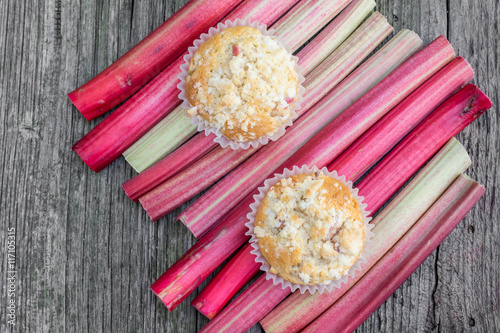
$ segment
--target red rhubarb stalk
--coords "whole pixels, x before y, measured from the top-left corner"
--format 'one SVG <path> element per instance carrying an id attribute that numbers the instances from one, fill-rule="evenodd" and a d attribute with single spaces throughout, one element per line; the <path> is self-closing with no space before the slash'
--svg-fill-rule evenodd
<path id="1" fill-rule="evenodd" d="M 171 311 L 185 299 L 193 291 L 221 264 L 249 238 L 245 234 L 247 229 L 245 225 L 247 221 L 246 215 L 250 212 L 249 205 L 254 201 L 251 196 L 245 206 L 244 204 L 236 207 L 216 226 L 206 233 L 204 237 L 200 239 L 173 265 L 151 286 L 152 291 L 160 298 L 167 308 Z"/>
<path id="2" fill-rule="evenodd" d="M 251 249 L 250 243 L 247 243 L 222 269 L 198 295 L 190 304 L 194 307 L 208 318 L 213 319 L 236 294 L 259 270 L 260 264 L 255 262 L 255 255 L 250 253 Z M 249 265 L 250 262 L 254 264 Z M 236 277 L 235 272 L 238 274 Z"/>
<path id="3" fill-rule="evenodd" d="M 369 211 L 374 212 L 380 208 L 404 182 L 426 162 L 442 145 L 443 140 L 447 140 L 455 135 L 458 129 L 462 129 L 490 107 L 491 103 L 486 95 L 476 87 L 469 84 L 449 98 L 420 124 L 383 159 L 358 185 L 359 195 L 364 196 Z M 295 332 L 299 331 L 319 315 L 341 295 L 331 294 L 324 294 L 320 297 L 300 297 L 294 295 L 277 308 L 263 323 L 271 332 Z M 437 173 L 448 168 L 456 166 L 457 162 L 448 159 L 445 165 L 435 169 Z M 452 139 L 441 151 L 438 155 L 443 155 L 456 140 Z M 356 171 L 346 167 L 347 174 L 357 175 Z M 390 207 L 399 203 L 400 194 L 396 199 L 391 202 Z M 353 168 L 364 165 L 353 160 L 352 164 Z M 422 199 L 426 198 L 429 194 L 424 191 L 419 194 Z M 329 166 L 329 170 L 333 170 L 337 167 L 335 162 Z M 406 209 L 414 208 L 414 204 L 406 203 Z M 377 218 L 385 218 L 385 209 Z M 294 310 L 300 308 L 307 311 L 298 312 Z M 431 161 L 423 170 L 428 170 Z M 428 177 L 432 176 L 433 172 L 428 172 Z M 430 182 L 423 177 L 422 181 Z M 407 192 L 407 187 L 402 193 Z M 386 181 L 380 181 L 385 177 Z M 386 234 L 387 230 L 381 233 Z M 421 177 L 421 172 L 417 178 Z M 391 190 L 386 190 L 387 186 Z"/>
<path id="4" fill-rule="evenodd" d="M 160 73 L 143 88 L 134 95 L 75 144 L 73 148 L 87 165 L 94 171 L 99 172 L 113 161 L 179 104 L 177 84 L 180 66 L 184 61 L 180 56 Z M 237 18 L 255 20 L 270 25 L 298 1 L 296 0 L 284 0 L 274 1 L 252 0 L 243 2 L 236 11 L 231 12 L 226 18 L 233 20 Z"/>
<path id="5" fill-rule="evenodd" d="M 301 332 L 352 332 L 360 325 L 398 288 L 451 232 L 479 200 L 485 192 L 485 188 L 474 181 L 465 176 L 461 175 L 416 224 L 377 264 L 338 301 L 304 330 Z"/>
<path id="6" fill-rule="evenodd" d="M 86 119 L 90 120 L 107 112 L 131 96 L 162 70 L 177 59 L 200 34 L 215 24 L 241 2 L 241 0 L 192 0 L 183 7 L 129 51 L 102 72 L 87 83 L 68 94 L 69 98 Z"/>
<path id="7" fill-rule="evenodd" d="M 223 177 L 226 173 L 226 168 L 232 169 L 254 153 L 255 148 L 250 148 L 246 150 L 241 149 L 235 150 L 222 148 L 219 146 L 197 161 L 181 173 L 177 174 L 149 192 L 139 198 L 141 204 L 148 214 L 152 221 L 156 221 L 192 198 L 202 190 L 210 186 L 213 179 L 217 180 Z M 207 166 L 222 165 L 226 167 L 224 168 L 207 168 Z"/>
<path id="8" fill-rule="evenodd" d="M 135 168 L 138 172 L 142 172 L 178 147 L 196 133 L 196 128 L 193 124 L 187 129 L 183 127 L 185 123 L 191 123 L 190 117 L 182 110 L 176 109 L 156 125 L 143 137 L 126 150 L 123 154 L 129 164 Z M 298 53 L 299 63 L 303 69 L 304 75 L 306 75 L 313 69 L 345 40 L 372 10 L 375 6 L 374 0 L 355 0 L 347 7 L 310 42 Z M 197 159 L 201 157 L 195 150 L 188 153 L 191 154 Z M 169 118 L 179 118 L 179 115 L 183 116 L 183 119 L 169 120 Z M 207 145 L 212 144 L 213 138 L 207 141 Z"/>
<path id="9" fill-rule="evenodd" d="M 280 164 L 285 163 L 277 170 L 279 174 L 284 167 L 291 169 L 295 165 L 315 165 L 320 168 L 326 165 L 351 144 L 380 118 L 441 68 L 453 59 L 454 55 L 453 49 L 447 40 L 441 36 L 408 60 L 382 80 L 345 110 L 340 112 L 356 99 L 347 94 L 339 96 L 349 104 L 340 103 L 327 96 L 312 109 L 322 108 L 324 112 L 336 118 L 304 145 L 296 151 L 288 149 L 278 150 L 269 144 L 261 150 L 260 154 L 255 155 L 227 176 L 208 191 L 181 215 L 180 219 L 192 230 L 196 225 L 196 230 L 207 230 L 215 223 L 234 205 L 266 179 Z M 314 121 L 319 122 L 323 121 L 323 117 L 316 117 Z M 353 90 L 358 91 L 358 87 L 352 87 L 349 92 Z M 294 127 L 299 128 L 301 121 Z"/>
<path id="10" fill-rule="evenodd" d="M 436 107 L 449 97 L 455 91 L 467 82 L 473 78 L 473 71 L 469 64 L 462 58 L 456 58 L 421 86 L 397 106 L 374 126 L 364 134 L 329 167 L 330 170 L 335 170 L 354 182 L 370 167 L 387 152 L 418 123 Z M 218 294 L 211 299 L 208 295 L 204 297 L 204 304 L 215 304 L 222 309 L 223 305 L 217 304 L 225 293 L 233 293 L 224 298 L 230 299 L 238 292 L 225 288 L 225 280 L 218 279 L 217 286 Z M 241 280 L 240 284 L 245 285 L 251 277 L 239 275 L 236 271 L 232 271 L 232 283 L 236 280 Z M 363 150 L 369 146 L 369 154 Z M 382 122 L 384 126 L 378 126 Z M 357 155 L 356 152 L 364 152 Z M 251 260 L 247 264 L 251 266 Z M 357 149 L 351 150 L 352 146 Z"/>
<path id="11" fill-rule="evenodd" d="M 373 230 L 375 234 L 371 251 L 371 255 L 363 266 L 363 270 L 367 269 L 377 262 L 379 258 L 391 248 L 446 189 L 460 173 L 464 171 L 470 164 L 470 159 L 461 145 L 455 139 L 430 163 L 372 223 L 376 225 Z M 263 287 L 258 283 L 254 284 L 227 307 L 212 321 L 204 329 L 208 332 L 215 332 L 223 330 L 234 332 L 243 332 L 255 324 L 277 305 L 290 293 L 290 289 L 286 288 L 287 294 L 284 293 L 280 284 L 272 287 L 272 281 L 267 281 L 266 285 L 262 280 Z M 312 297 L 326 298 L 334 295 L 338 297 L 348 290 L 347 285 L 343 284 L 340 288 L 336 289 L 331 293 L 299 294 L 305 298 Z M 384 177 L 380 177 L 378 181 L 391 186 L 393 174 L 390 169 Z M 251 305 L 254 298 L 259 298 L 259 311 L 254 313 Z M 315 310 L 303 307 L 302 312 L 297 316 L 307 316 Z M 288 327 L 282 332 L 297 331 L 294 327 L 290 328 L 287 322 L 281 324 Z M 277 293 L 272 297 L 267 297 L 266 294 Z M 370 202 L 370 197 L 365 197 L 365 202 Z M 359 272 L 357 278 L 361 277 L 364 272 Z M 264 274 L 258 281 L 265 279 Z M 350 278 L 348 284 L 355 280 Z"/>
<path id="12" fill-rule="evenodd" d="M 357 179 L 363 174 L 402 139 L 431 112 L 455 92 L 473 78 L 474 73 L 472 68 L 464 58 L 458 57 L 446 66 L 426 82 L 373 126 L 361 137 L 338 157 L 329 168 L 350 179 Z M 367 155 L 366 149 L 368 149 L 370 158 L 360 158 Z M 352 174 L 352 170 L 357 170 L 358 174 Z M 444 140 L 450 139 L 449 134 Z M 357 162 L 361 165 L 353 165 Z"/>
<path id="13" fill-rule="evenodd" d="M 219 179 L 260 148 L 252 148 L 245 150 L 231 150 L 217 147 L 204 157 L 196 162 L 192 167 L 187 169 L 168 180 L 165 174 L 175 174 L 179 169 L 171 170 L 170 156 L 145 171 L 155 177 L 143 176 L 140 185 L 148 189 L 156 187 L 150 194 L 142 190 L 130 199 L 135 200 L 140 194 L 145 194 L 141 201 L 151 217 L 155 220 L 177 207 Z M 322 95 L 330 90 L 334 85 L 340 81 L 356 66 L 391 32 L 392 28 L 380 13 L 374 13 L 358 30 L 333 53 L 323 63 L 308 75 L 304 84 L 306 90 L 302 109 L 298 111 L 298 115 L 302 114 L 318 101 Z M 212 137 L 201 138 L 205 134 L 199 133 L 196 140 L 204 141 L 207 146 L 214 144 L 209 141 Z M 315 126 L 320 126 L 329 120 L 328 115 L 323 113 L 321 122 L 316 121 Z M 279 141 L 284 143 L 291 141 L 294 135 L 286 133 L 286 137 Z M 303 143 L 308 137 L 304 136 L 301 140 L 293 139 L 296 145 Z M 319 116 L 310 112 L 305 116 L 309 118 Z M 185 153 L 192 155 L 197 155 L 196 151 L 190 150 Z M 155 179 L 167 180 L 161 186 Z M 308 133 L 313 133 L 315 129 L 307 127 Z M 133 192 L 127 185 L 126 192 Z M 306 128 L 309 123 L 301 126 Z M 233 163 L 226 163 L 229 159 Z M 277 146 L 273 142 L 272 147 Z"/>

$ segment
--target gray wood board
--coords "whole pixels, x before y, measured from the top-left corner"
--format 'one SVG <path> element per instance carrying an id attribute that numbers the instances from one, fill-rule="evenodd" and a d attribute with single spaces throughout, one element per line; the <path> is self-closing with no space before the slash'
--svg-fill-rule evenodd
<path id="1" fill-rule="evenodd" d="M 195 332 L 208 322 L 189 305 L 192 295 L 170 314 L 149 289 L 150 284 L 181 256 L 196 241 L 182 225 L 174 222 L 175 217 L 187 204 L 153 224 L 139 205 L 129 201 L 120 185 L 135 174 L 122 157 L 100 173 L 93 173 L 71 149 L 71 145 L 103 119 L 87 122 L 66 98 L 66 93 L 89 80 L 123 54 L 182 6 L 186 1 L 134 1 L 0 0 L 0 209 L 0 271 L 2 291 L 0 295 L 0 332 L 11 330 L 7 323 L 8 275 L 7 230 L 13 227 L 16 231 L 15 332 L 110 332 Z M 500 332 L 500 261 L 499 192 L 500 140 L 498 107 L 495 106 L 458 136 L 474 161 L 467 174 L 486 186 L 487 192 L 480 202 L 443 243 L 405 283 L 359 328 L 358 332 L 415 332 L 432 331 L 455 332 Z M 474 81 L 499 105 L 499 27 L 500 7 L 497 1 L 448 0 L 397 1 L 378 1 L 378 8 L 397 29 L 408 28 L 418 32 L 426 44 L 441 33 L 450 40 L 458 54 L 466 58 L 477 72 Z M 260 332 L 260 326 L 255 326 L 251 331 Z"/>

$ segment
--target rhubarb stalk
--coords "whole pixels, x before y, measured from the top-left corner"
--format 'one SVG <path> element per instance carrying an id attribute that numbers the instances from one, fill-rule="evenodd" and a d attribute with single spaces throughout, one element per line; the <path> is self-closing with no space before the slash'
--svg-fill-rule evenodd
<path id="1" fill-rule="evenodd" d="M 259 270 L 260 264 L 255 261 L 255 255 L 251 254 L 251 246 L 248 242 L 222 269 L 196 297 L 190 304 L 194 307 L 208 318 L 213 319 L 236 294 Z M 238 275 L 234 276 L 236 272 Z"/>
<path id="2" fill-rule="evenodd" d="M 178 80 L 177 76 L 180 71 L 180 66 L 184 61 L 181 56 L 160 73 L 143 88 L 135 94 L 75 144 L 73 148 L 87 165 L 93 170 L 97 172 L 101 170 L 113 161 L 179 104 L 180 100 L 177 96 L 179 92 L 177 88 Z M 296 0 L 281 0 L 277 1 L 252 0 L 244 2 L 234 11 L 225 18 L 233 20 L 237 18 L 248 19 L 270 25 L 298 1 Z"/>
<path id="3" fill-rule="evenodd" d="M 260 148 L 252 148 L 245 150 L 231 150 L 217 147 L 189 168 L 173 177 L 138 199 L 154 222 L 215 182 L 259 149 Z M 391 32 L 392 28 L 380 13 L 374 13 L 360 28 L 333 53 L 323 63 L 308 75 L 305 83 L 304 108 L 298 111 L 301 115 L 324 94 L 345 77 Z M 272 152 L 274 160 L 296 149 L 314 135 L 314 133 L 335 117 L 337 113 L 329 112 L 328 108 L 315 108 L 307 112 L 280 140 L 269 143 L 257 154 L 252 157 L 253 161 L 257 156 L 267 156 L 265 152 Z M 362 93 L 361 89 L 357 91 L 358 95 Z M 228 180 L 221 181 L 226 184 Z M 256 162 L 251 165 L 259 164 Z M 237 174 L 245 173 L 242 171 Z"/>
<path id="4" fill-rule="evenodd" d="M 327 96 L 312 109 L 321 108 L 323 113 L 327 113 L 333 117 L 338 116 L 311 139 L 295 152 L 289 149 L 278 150 L 269 144 L 246 162 L 230 173 L 221 181 L 214 186 L 184 212 L 180 215 L 180 219 L 192 230 L 206 230 L 219 220 L 229 209 L 252 191 L 283 163 L 276 172 L 281 173 L 284 167 L 291 169 L 294 165 L 315 165 L 320 168 L 326 165 L 351 144 L 365 131 L 414 90 L 454 58 L 454 52 L 449 42 L 441 36 L 397 68 L 356 101 L 349 94 L 353 90 L 358 92 L 358 86 L 353 86 L 348 93 L 340 96 Z M 317 123 L 323 121 L 321 117 L 314 119 Z M 353 101 L 355 102 L 344 111 L 340 112 Z M 340 103 L 335 99 L 343 99 L 345 103 Z M 365 93 L 359 89 L 360 94 Z"/>
<path id="5" fill-rule="evenodd" d="M 165 175 L 175 173 L 179 168 L 173 170 L 172 158 L 168 156 L 158 163 L 145 171 L 143 176 L 139 175 L 142 183 L 125 184 L 124 188 L 127 193 L 137 192 L 131 199 L 135 201 L 139 195 L 147 194 L 141 200 L 150 215 L 155 219 L 165 214 L 217 180 L 260 148 L 252 148 L 245 150 L 231 150 L 217 147 L 194 165 L 161 185 L 156 179 L 164 181 L 168 179 Z M 393 30 L 381 13 L 374 13 L 361 27 L 319 66 L 307 75 L 304 85 L 306 91 L 304 97 L 301 109 L 296 112 L 301 115 L 319 100 L 322 95 L 330 90 L 334 85 L 340 81 L 354 68 Z M 200 132 L 195 140 L 204 141 L 207 147 L 213 145 L 212 136 L 206 137 Z M 316 122 L 315 127 L 323 125 L 329 120 L 327 114 L 321 115 L 323 122 Z M 293 134 L 287 133 L 279 142 L 289 142 Z M 199 155 L 196 150 L 185 151 L 191 156 Z M 154 195 L 154 205 L 161 208 L 157 213 L 150 198 Z M 296 145 L 304 142 L 308 136 L 304 136 L 301 141 L 293 140 Z M 304 117 L 319 117 L 319 115 L 309 112 Z M 309 128 L 307 124 L 299 126 L 306 127 L 310 134 L 315 128 Z M 156 188 L 149 194 L 146 189 Z M 276 146 L 275 142 L 268 144 L 272 147 Z M 140 186 L 141 190 L 136 190 L 136 184 Z M 231 160 L 232 164 L 227 164 L 226 160 Z M 173 185 L 177 187 L 176 191 L 173 190 Z M 186 178 L 189 173 L 192 177 Z M 163 204 L 163 200 L 169 204 Z M 179 191 L 183 196 L 178 195 Z M 304 64 L 307 68 L 309 64 Z"/>
<path id="6" fill-rule="evenodd" d="M 297 319 L 310 316 L 315 313 L 320 306 L 328 306 L 331 297 L 339 297 L 348 290 L 348 286 L 358 279 L 392 247 L 461 173 L 470 165 L 470 160 L 465 150 L 456 140 L 452 140 L 422 171 L 388 206 L 372 223 L 376 225 L 372 230 L 374 234 L 371 254 L 363 266 L 362 271 L 357 273 L 356 277 L 329 293 L 302 294 L 294 293 L 291 298 L 297 296 L 307 300 L 318 298 L 323 302 L 316 307 L 303 306 L 299 309 L 287 307 L 288 312 L 294 312 L 295 317 L 290 318 L 288 313 L 281 314 L 289 321 L 280 320 L 280 325 L 275 325 L 283 332 L 297 332 L 300 328 L 290 325 L 291 322 L 297 323 Z M 265 274 L 259 280 L 243 293 L 204 328 L 205 332 L 215 332 L 225 330 L 233 332 L 244 332 L 260 320 L 290 293 L 290 289 L 283 290 L 280 285 L 273 285 L 271 280 L 265 282 Z M 393 177 L 398 176 L 388 169 L 384 175 L 379 175 L 378 182 L 391 186 Z M 253 299 L 259 299 L 258 312 L 254 312 Z M 365 196 L 364 203 L 369 203 L 371 198 Z M 272 298 L 265 295 L 276 293 Z M 323 312 L 316 314 L 313 318 Z"/>
<path id="7" fill-rule="evenodd" d="M 374 0 L 354 0 L 338 15 L 332 23 L 328 25 L 310 42 L 296 55 L 302 63 L 310 63 L 310 68 L 313 69 L 321 62 L 319 59 L 324 59 L 346 39 L 363 21 L 374 8 L 375 8 L 376 4 Z M 330 48 L 324 47 L 330 44 Z"/>
<path id="8" fill-rule="evenodd" d="M 364 134 L 328 168 L 334 170 L 352 181 L 356 181 L 361 175 L 389 150 L 417 124 L 455 91 L 473 77 L 473 71 L 469 64 L 462 58 L 456 58 L 437 73 L 403 101 L 368 131 Z M 205 295 L 203 299 L 207 308 L 221 308 L 225 305 L 218 304 L 225 293 L 232 293 L 224 298 L 229 300 L 238 292 L 226 287 L 226 280 L 220 279 L 213 279 L 208 286 L 219 291 L 216 295 Z M 233 271 L 232 284 L 237 280 L 242 280 L 238 283 L 244 285 L 252 276 L 242 276 Z M 239 256 L 244 257 L 241 253 L 245 249 L 239 250 Z M 369 153 L 365 152 L 366 147 L 370 147 Z M 206 315 L 205 309 L 199 310 Z M 218 280 L 215 286 L 214 280 Z M 251 265 L 248 262 L 249 270 Z M 379 126 L 380 122 L 384 125 Z"/>
<path id="9" fill-rule="evenodd" d="M 156 162 L 161 160 L 164 156 L 171 153 L 177 148 L 187 141 L 197 133 L 197 127 L 191 123 L 191 118 L 186 114 L 186 110 L 179 105 L 175 109 L 159 122 L 150 130 L 138 140 L 128 149 L 123 154 L 124 157 L 131 166 L 139 173 L 141 173 Z M 213 149 L 215 145 L 209 145 Z"/>
<path id="10" fill-rule="evenodd" d="M 191 123 L 191 118 L 186 114 L 184 110 L 179 108 L 173 111 L 162 120 L 145 135 L 124 152 L 123 154 L 127 161 L 139 172 L 141 172 L 158 161 L 163 157 L 169 154 L 196 133 L 196 126 L 192 125 L 188 128 L 184 128 L 183 123 Z M 299 63 L 302 66 L 305 76 L 313 69 L 345 40 L 357 27 L 375 6 L 374 0 L 355 0 L 347 7 L 310 42 L 298 53 Z M 196 160 L 202 156 L 195 151 L 189 151 L 188 153 L 193 156 L 193 160 Z M 206 146 L 210 145 L 215 147 L 212 136 L 206 139 Z M 179 115 L 185 119 L 178 119 Z M 168 118 L 174 118 L 179 120 L 172 120 Z M 180 126 L 175 122 L 179 121 Z"/>
<path id="11" fill-rule="evenodd" d="M 191 0 L 139 43 L 102 72 L 82 86 L 67 95 L 71 101 L 87 120 L 93 119 L 103 114 L 119 104 L 132 95 L 161 71 L 176 60 L 199 35 L 210 27 L 214 25 L 242 1 L 240 0 Z"/>
<path id="12" fill-rule="evenodd" d="M 480 199 L 485 192 L 485 188 L 462 174 L 424 215 L 416 224 L 377 264 L 338 301 L 305 329 L 301 332 L 352 332 L 368 318 L 415 270 L 450 233 Z"/>

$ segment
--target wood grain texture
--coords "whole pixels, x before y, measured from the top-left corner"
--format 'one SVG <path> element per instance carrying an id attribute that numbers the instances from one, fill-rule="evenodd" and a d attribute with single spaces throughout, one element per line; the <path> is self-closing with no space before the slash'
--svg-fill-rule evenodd
<path id="1" fill-rule="evenodd" d="M 149 289 L 150 284 L 181 256 L 196 241 L 175 218 L 189 203 L 153 224 L 139 205 L 128 200 L 120 186 L 135 173 L 121 158 L 99 174 L 92 172 L 71 150 L 71 146 L 103 118 L 87 122 L 66 98 L 66 93 L 87 81 L 123 54 L 182 6 L 187 0 L 80 0 L 2 0 L 0 5 L 0 272 L 2 291 L 0 295 L 0 332 L 195 332 L 208 321 L 189 306 L 193 294 L 171 314 Z M 427 44 L 439 34 L 447 36 L 458 54 L 466 58 L 477 72 L 474 82 L 490 96 L 495 106 L 458 136 L 472 157 L 473 163 L 468 173 L 487 187 L 487 193 L 476 207 L 419 269 L 359 328 L 358 332 L 500 332 L 500 192 L 500 118 L 498 109 L 500 84 L 499 39 L 500 4 L 495 0 L 474 1 L 470 0 L 378 0 L 378 8 L 398 30 L 404 27 L 417 31 Z M 16 229 L 16 327 L 7 326 L 7 230 L 12 227 Z M 261 332 L 260 326 L 256 326 L 250 331 Z"/>

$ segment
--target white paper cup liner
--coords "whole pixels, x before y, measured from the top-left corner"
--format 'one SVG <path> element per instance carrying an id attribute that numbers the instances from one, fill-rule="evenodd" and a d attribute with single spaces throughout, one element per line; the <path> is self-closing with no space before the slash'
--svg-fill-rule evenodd
<path id="1" fill-rule="evenodd" d="M 245 149 L 252 147 L 256 148 L 260 145 L 265 145 L 270 141 L 275 141 L 285 134 L 286 128 L 292 125 L 294 120 L 298 117 L 296 111 L 301 108 L 302 97 L 304 93 L 303 83 L 305 80 L 302 69 L 298 64 L 298 58 L 292 55 L 292 59 L 295 63 L 295 67 L 298 77 L 299 87 L 297 97 L 297 101 L 293 103 L 291 115 L 278 129 L 271 137 L 267 135 L 255 140 L 244 142 L 236 142 L 231 140 L 224 136 L 220 130 L 210 125 L 210 123 L 197 114 L 192 119 L 192 124 L 196 126 L 199 132 L 204 131 L 207 136 L 211 133 L 214 133 L 216 137 L 214 141 L 224 148 L 229 147 L 235 150 L 240 148 Z M 213 36 L 227 28 L 238 26 L 249 26 L 258 29 L 263 35 L 272 37 L 291 54 L 293 54 L 292 49 L 282 41 L 275 36 L 273 28 L 268 30 L 266 25 L 255 21 L 236 19 L 235 21 L 227 20 L 223 23 L 220 23 L 215 27 L 210 28 L 208 32 L 201 35 L 200 38 L 194 41 L 194 45 L 188 48 L 188 53 L 183 57 L 184 62 L 180 67 L 181 71 L 178 77 L 181 80 L 177 87 L 180 91 L 178 96 L 182 101 L 181 106 L 187 110 L 193 107 L 187 99 L 184 89 L 191 59 L 201 44 Z"/>
<path id="2" fill-rule="evenodd" d="M 373 232 L 371 231 L 374 226 L 369 223 L 371 218 L 366 210 L 367 205 L 363 203 L 364 197 L 358 196 L 358 189 L 353 187 L 353 183 L 346 180 L 345 176 L 339 177 L 336 171 L 329 172 L 327 168 L 320 169 L 315 166 L 309 168 L 306 164 L 300 168 L 295 165 L 292 170 L 287 169 L 281 174 L 275 174 L 273 178 L 265 180 L 264 185 L 258 189 L 260 192 L 253 197 L 255 201 L 250 205 L 251 211 L 247 216 L 249 222 L 245 223 L 249 230 L 245 234 L 251 237 L 250 242 L 253 249 L 251 253 L 256 255 L 255 261 L 261 264 L 260 269 L 265 272 L 267 281 L 271 279 L 275 285 L 281 284 L 282 289 L 290 288 L 292 292 L 299 289 L 302 294 L 309 290 L 310 294 L 317 292 L 322 293 L 326 291 L 330 292 L 334 289 L 339 288 L 342 284 L 347 282 L 350 277 L 353 278 L 358 271 L 362 269 L 362 264 L 366 262 L 373 246 Z M 270 266 L 265 258 L 261 253 L 257 242 L 258 240 L 254 233 L 254 222 L 257 211 L 269 188 L 282 179 L 301 174 L 310 174 L 315 172 L 320 172 L 341 182 L 347 186 L 351 192 L 353 197 L 358 201 L 363 218 L 366 232 L 365 243 L 364 249 L 360 256 L 348 272 L 339 279 L 333 281 L 327 284 L 308 285 L 292 283 L 275 274 L 269 272 Z"/>

